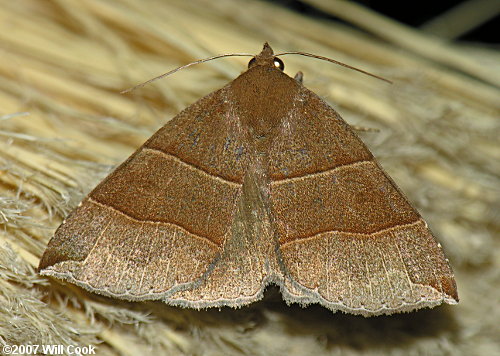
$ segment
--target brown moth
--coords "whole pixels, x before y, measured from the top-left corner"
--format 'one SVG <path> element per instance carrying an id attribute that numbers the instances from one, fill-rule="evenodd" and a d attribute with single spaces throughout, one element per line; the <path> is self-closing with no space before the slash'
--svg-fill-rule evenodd
<path id="1" fill-rule="evenodd" d="M 370 152 L 339 114 L 300 82 L 283 73 L 283 65 L 266 42 L 263 51 L 250 61 L 248 70 L 224 87 L 199 100 L 172 119 L 94 189 L 58 228 L 40 262 L 40 274 L 68 281 L 95 293 L 132 301 L 161 300 L 168 304 L 199 309 L 209 307 L 240 307 L 261 299 L 268 283 L 278 285 L 286 302 L 303 304 L 318 303 L 329 309 L 368 316 L 414 310 L 444 303 L 457 304 L 458 298 L 454 276 L 440 246 L 422 218 L 379 165 Z"/>

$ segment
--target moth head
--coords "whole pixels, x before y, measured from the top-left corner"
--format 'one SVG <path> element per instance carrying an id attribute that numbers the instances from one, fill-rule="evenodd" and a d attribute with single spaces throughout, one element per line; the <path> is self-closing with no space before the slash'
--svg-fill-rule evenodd
<path id="1" fill-rule="evenodd" d="M 274 67 L 282 71 L 284 70 L 284 64 L 282 60 L 277 57 L 274 57 L 273 59 L 273 63 Z M 256 57 L 254 57 L 249 61 L 248 65 L 248 69 L 257 65 L 257 61 Z"/>
<path id="2" fill-rule="evenodd" d="M 248 68 L 251 68 L 255 66 L 272 66 L 282 71 L 284 70 L 284 65 L 283 61 L 275 56 L 273 51 L 269 44 L 266 42 L 263 47 L 263 50 L 259 54 L 255 56 L 250 60 L 248 64 Z"/>

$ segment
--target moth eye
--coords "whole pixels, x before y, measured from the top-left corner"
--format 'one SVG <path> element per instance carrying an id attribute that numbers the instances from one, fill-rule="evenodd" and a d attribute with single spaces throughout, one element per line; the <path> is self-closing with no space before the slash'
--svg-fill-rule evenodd
<path id="1" fill-rule="evenodd" d="M 255 63 L 256 61 L 255 57 L 251 59 L 248 64 L 248 68 L 252 67 Z"/>
<path id="2" fill-rule="evenodd" d="M 284 63 L 279 58 L 275 57 L 274 60 L 274 66 L 282 71 L 284 70 Z"/>

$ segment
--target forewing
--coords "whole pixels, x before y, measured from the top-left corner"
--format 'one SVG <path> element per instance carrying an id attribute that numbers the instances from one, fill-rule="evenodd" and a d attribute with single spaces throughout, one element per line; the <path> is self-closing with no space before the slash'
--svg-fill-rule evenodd
<path id="1" fill-rule="evenodd" d="M 163 298 L 193 285 L 209 272 L 210 268 L 221 252 L 230 230 L 240 195 L 247 158 L 242 130 L 237 120 L 229 120 L 229 108 L 222 88 L 190 106 L 152 136 L 148 141 L 92 191 L 57 230 L 40 262 L 41 273 L 68 280 L 94 292 L 134 300 Z"/>
<path id="2" fill-rule="evenodd" d="M 374 159 L 372 155 L 337 113 L 313 93 L 303 88 L 296 101 L 295 111 L 289 115 L 270 151 L 270 202 L 280 246 L 280 253 L 285 274 L 284 297 L 288 302 L 310 303 L 317 302 L 330 309 L 368 315 L 396 312 L 439 304 L 443 302 L 454 303 L 458 300 L 453 274 L 439 244 L 432 235 L 424 221 Z"/>

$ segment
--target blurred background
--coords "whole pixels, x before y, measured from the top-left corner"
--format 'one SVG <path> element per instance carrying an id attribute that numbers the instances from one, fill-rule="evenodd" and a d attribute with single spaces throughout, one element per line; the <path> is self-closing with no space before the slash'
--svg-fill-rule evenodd
<path id="1" fill-rule="evenodd" d="M 500 28 L 500 5 L 498 1 L 492 0 L 474 0 L 470 1 L 462 0 L 425 1 L 413 2 L 398 2 L 359 0 L 354 2 L 392 19 L 443 39 L 454 40 L 465 42 L 488 44 L 494 46 L 499 44 L 498 32 Z M 279 0 L 273 2 L 310 16 L 314 16 L 335 21 L 342 21 L 341 17 L 331 15 L 328 11 L 323 11 L 314 6 L 315 2 L 301 1 Z"/>

